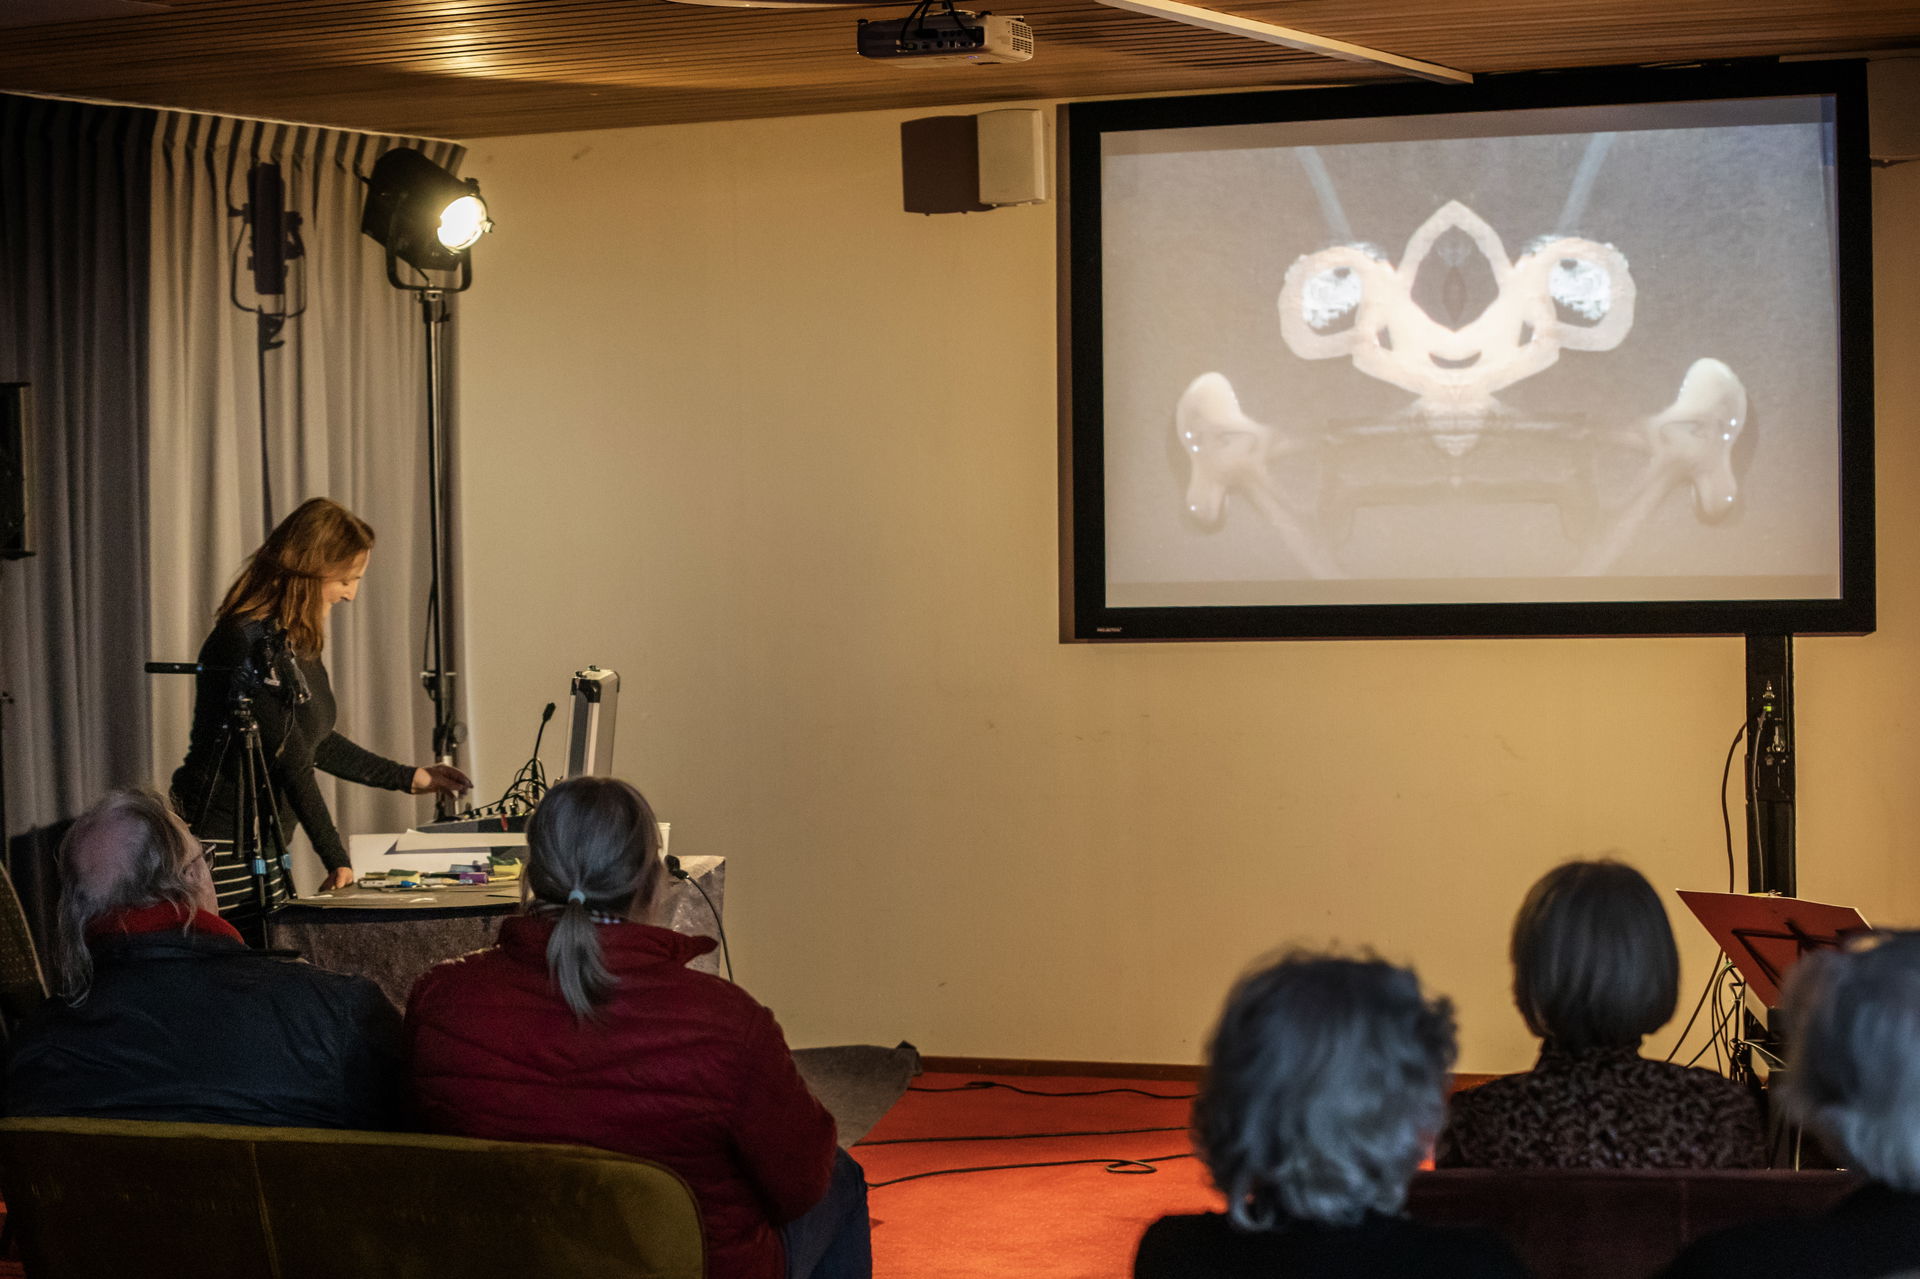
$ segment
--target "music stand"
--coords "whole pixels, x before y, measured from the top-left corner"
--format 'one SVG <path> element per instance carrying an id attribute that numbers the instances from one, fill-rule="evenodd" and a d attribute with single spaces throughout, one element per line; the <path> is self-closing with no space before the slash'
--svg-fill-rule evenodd
<path id="1" fill-rule="evenodd" d="M 1721 947 L 1751 992 L 1769 1012 L 1778 1007 L 1785 977 L 1804 956 L 1814 951 L 1842 947 L 1851 936 L 1873 931 L 1855 908 L 1774 895 L 1680 891 L 1679 895 Z M 1785 1044 L 1771 1017 L 1758 1018 L 1751 1009 L 1742 1008 L 1734 1050 L 1734 1074 L 1758 1083 L 1762 1077 L 1755 1066 L 1764 1066 L 1768 1087 L 1786 1067 Z M 1769 1167 L 1802 1167 L 1802 1130 L 1797 1123 L 1783 1122 L 1779 1113 L 1770 1109 L 1768 1135 Z"/>
<path id="2" fill-rule="evenodd" d="M 1801 957 L 1814 950 L 1840 948 L 1851 936 L 1873 931 L 1856 909 L 1789 897 L 1680 890 L 1678 894 L 1722 948 L 1751 991 L 1769 1009 L 1777 1007 L 1784 978 Z"/>

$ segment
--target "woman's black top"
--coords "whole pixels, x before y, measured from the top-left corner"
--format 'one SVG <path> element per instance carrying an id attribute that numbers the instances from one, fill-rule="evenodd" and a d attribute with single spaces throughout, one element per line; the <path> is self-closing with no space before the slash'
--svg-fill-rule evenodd
<path id="1" fill-rule="evenodd" d="M 1920 1193 L 1900 1191 L 1879 1183 L 1867 1184 L 1819 1216 L 1744 1224 L 1706 1236 L 1689 1246 L 1662 1275 L 1662 1279 L 1786 1279 L 1883 1279 L 1920 1273 Z"/>
<path id="2" fill-rule="evenodd" d="M 1507 1242 L 1488 1230 L 1429 1225 L 1373 1212 L 1351 1227 L 1292 1222 L 1275 1231 L 1249 1232 L 1235 1228 L 1224 1214 L 1163 1217 L 1147 1229 L 1136 1251 L 1134 1279 L 1526 1279 L 1527 1272 Z"/>
<path id="3" fill-rule="evenodd" d="M 233 839 L 239 743 L 225 750 L 235 679 L 252 684 L 252 705 L 276 798 L 281 828 L 290 840 L 296 819 L 329 872 L 349 865 L 349 859 L 314 775 L 316 766 L 336 777 L 378 788 L 410 792 L 415 769 L 361 748 L 334 730 L 337 708 L 326 669 L 318 658 L 307 659 L 271 642 L 274 632 L 264 620 L 244 622 L 229 618 L 217 623 L 197 658 L 205 669 L 196 678 L 196 701 L 188 754 L 171 781 L 176 807 L 200 839 L 225 841 Z M 255 678 L 227 674 L 229 670 L 248 670 Z M 307 697 L 296 705 L 302 680 Z"/>

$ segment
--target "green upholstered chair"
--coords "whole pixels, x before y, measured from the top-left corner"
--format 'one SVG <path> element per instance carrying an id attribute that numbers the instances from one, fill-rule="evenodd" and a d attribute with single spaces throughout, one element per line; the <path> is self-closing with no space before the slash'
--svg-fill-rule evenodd
<path id="1" fill-rule="evenodd" d="M 0 869 L 0 1015 L 9 1027 L 31 1015 L 47 999 L 48 991 L 24 911 L 9 875 Z"/>
<path id="2" fill-rule="evenodd" d="M 0 1121 L 0 1171 L 29 1279 L 163 1279 L 341 1279 L 357 1275 L 396 1279 L 613 1279 L 704 1279 L 706 1254 L 693 1192 L 676 1173 L 650 1161 L 587 1148 L 419 1135 L 108 1120 L 10 1118 Z"/>

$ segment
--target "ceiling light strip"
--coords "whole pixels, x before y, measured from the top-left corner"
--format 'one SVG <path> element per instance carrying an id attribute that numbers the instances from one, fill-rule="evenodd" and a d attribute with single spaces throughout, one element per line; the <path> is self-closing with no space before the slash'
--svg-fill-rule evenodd
<path id="1" fill-rule="evenodd" d="M 1284 26 L 1246 18 L 1175 0 L 1098 0 L 1106 6 L 1167 19 L 1226 34 L 1249 38 L 1344 60 L 1367 62 L 1389 67 L 1420 78 L 1443 83 L 1471 84 L 1473 74 Z"/>

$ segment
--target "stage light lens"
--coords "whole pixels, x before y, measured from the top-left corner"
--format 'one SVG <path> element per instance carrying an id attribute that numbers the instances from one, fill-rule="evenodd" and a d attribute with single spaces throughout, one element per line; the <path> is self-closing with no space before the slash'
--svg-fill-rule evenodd
<path id="1" fill-rule="evenodd" d="M 475 195 L 466 195 L 453 201 L 442 211 L 436 235 L 440 243 L 448 249 L 456 252 L 470 248 L 491 226 L 484 201 Z"/>
<path id="2" fill-rule="evenodd" d="M 469 249 L 494 226 L 476 180 L 460 179 L 416 149 L 399 146 L 380 155 L 367 179 L 368 189 L 362 219 L 362 232 L 387 250 L 389 280 L 399 287 L 417 287 L 400 283 L 393 264 L 403 261 L 422 272 L 460 270 L 464 280 L 470 280 L 471 266 Z"/>

